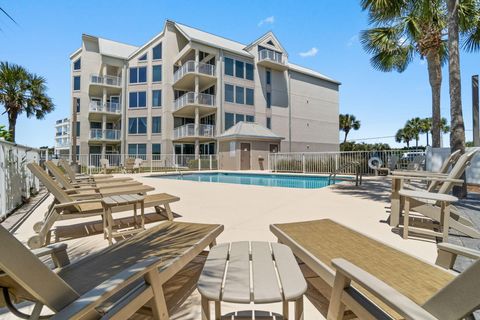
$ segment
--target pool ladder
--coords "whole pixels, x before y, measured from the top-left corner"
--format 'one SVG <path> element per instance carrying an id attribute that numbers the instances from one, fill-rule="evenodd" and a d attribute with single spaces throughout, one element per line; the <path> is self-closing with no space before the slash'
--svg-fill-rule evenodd
<path id="1" fill-rule="evenodd" d="M 352 167 L 354 167 L 355 171 L 355 186 L 358 186 L 362 184 L 362 179 L 363 177 L 360 164 L 361 163 L 354 161 L 350 162 L 348 162 L 344 164 L 330 173 L 329 176 L 328 181 L 328 185 L 334 184 L 336 180 L 337 181 L 352 181 L 352 179 L 351 178 L 343 177 L 337 177 L 337 174 L 344 170 L 345 169 Z"/>

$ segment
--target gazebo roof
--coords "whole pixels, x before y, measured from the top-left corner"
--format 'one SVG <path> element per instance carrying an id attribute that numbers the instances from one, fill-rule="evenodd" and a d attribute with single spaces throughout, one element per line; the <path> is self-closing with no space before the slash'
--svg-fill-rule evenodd
<path id="1" fill-rule="evenodd" d="M 225 140 L 231 140 L 241 138 L 253 139 L 262 140 L 273 140 L 277 141 L 285 138 L 277 135 L 269 129 L 258 124 L 250 122 L 245 122 L 241 121 L 236 124 L 217 137 L 218 139 Z"/>

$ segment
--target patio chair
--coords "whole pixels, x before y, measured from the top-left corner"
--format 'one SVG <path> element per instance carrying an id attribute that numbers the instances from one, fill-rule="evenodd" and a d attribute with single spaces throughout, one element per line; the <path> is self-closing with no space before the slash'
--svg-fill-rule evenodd
<path id="1" fill-rule="evenodd" d="M 102 170 L 104 174 L 108 174 L 110 172 L 117 170 L 118 168 L 119 167 L 110 165 L 109 159 L 105 158 L 101 158 L 103 159 L 100 159 L 100 163 Z"/>
<path id="2" fill-rule="evenodd" d="M 437 182 L 441 185 L 437 192 L 440 194 L 449 194 L 454 185 L 464 184 L 464 181 L 460 179 L 471 160 L 480 149 L 473 149 L 461 155 L 455 165 L 447 176 L 447 177 L 421 176 L 392 175 L 391 213 L 390 218 L 390 226 L 395 227 L 400 224 L 400 219 L 403 208 L 401 208 L 399 191 L 404 187 L 404 180 L 413 180 L 432 181 Z M 461 215 L 459 211 L 455 206 L 451 206 L 450 213 L 450 219 L 448 223 L 450 227 L 460 232 L 473 238 L 480 238 L 480 232 L 473 227 L 471 221 Z M 419 199 L 410 199 L 410 210 L 417 212 L 428 218 L 438 222 L 441 222 L 441 210 L 439 204 L 435 202 L 430 202 Z"/>
<path id="3" fill-rule="evenodd" d="M 439 244 L 436 265 L 426 262 L 371 238 L 331 220 L 320 220 L 270 225 L 270 229 L 280 242 L 289 246 L 300 261 L 302 269 L 311 289 L 306 296 L 325 314 L 328 305 L 329 312 L 328 319 L 341 319 L 344 315 L 343 304 L 347 306 L 347 315 L 352 312 L 361 319 L 433 319 L 432 313 L 439 319 L 459 319 L 471 313 L 480 303 L 480 296 L 477 291 L 480 286 L 480 264 L 478 260 L 459 276 L 450 270 L 457 255 L 464 255 L 470 258 L 480 259 L 480 253 L 448 244 Z M 389 286 L 388 290 L 360 274 L 348 264 L 336 259 L 343 259 L 363 270 Z M 407 297 L 409 302 L 404 298 L 395 300 L 397 293 Z M 345 278 L 354 277 L 353 287 Z"/>
<path id="4" fill-rule="evenodd" d="M 95 175 L 79 174 L 75 173 L 67 161 L 63 159 L 60 159 L 58 163 L 65 171 L 73 183 L 74 182 L 79 182 L 84 180 L 101 181 L 99 180 L 109 179 L 113 178 L 113 175 L 107 175 L 99 174 Z"/>
<path id="5" fill-rule="evenodd" d="M 139 158 L 127 158 L 125 162 L 125 164 L 123 168 L 124 173 L 128 173 L 129 172 L 133 173 L 138 172 L 139 174 L 142 164 L 143 160 Z"/>
<path id="6" fill-rule="evenodd" d="M 51 161 L 46 161 L 45 165 L 49 171 L 56 179 L 60 183 L 64 189 L 68 190 L 72 190 L 76 191 L 92 189 L 93 188 L 97 191 L 101 188 L 123 188 L 133 186 L 139 186 L 143 184 L 132 179 L 126 180 L 107 179 L 99 180 L 98 182 L 92 181 L 76 182 L 78 183 L 71 182 L 61 169 Z"/>
<path id="7" fill-rule="evenodd" d="M 143 163 L 143 159 L 139 158 L 135 158 L 134 165 L 133 169 L 137 171 L 139 173 Z"/>
<path id="8" fill-rule="evenodd" d="M 424 170 L 424 165 L 426 157 L 423 155 L 419 155 L 415 157 L 414 157 L 412 161 L 407 164 L 407 170 L 416 171 L 420 171 Z"/>
<path id="9" fill-rule="evenodd" d="M 0 227 L 0 285 L 3 289 L 4 302 L 15 316 L 31 319 L 39 319 L 42 308 L 46 306 L 52 319 L 127 319 L 141 309 L 141 313 L 156 319 L 167 319 L 193 291 L 205 260 L 204 248 L 214 244 L 216 238 L 223 230 L 223 225 L 201 224 L 169 221 L 154 227 L 72 263 L 69 262 L 65 244 L 30 251 L 1 225 Z M 35 303 L 32 315 L 21 314 L 12 301 L 31 301 Z M 52 270 L 37 257 L 51 254 L 56 269 Z"/>
<path id="10" fill-rule="evenodd" d="M 54 201 L 49 207 L 47 212 L 42 220 L 34 224 L 33 229 L 37 234 L 28 240 L 28 246 L 31 248 L 38 248 L 48 244 L 51 229 L 57 220 L 61 220 L 83 218 L 95 216 L 103 216 L 103 208 L 101 202 L 101 198 L 92 196 L 91 194 L 69 194 L 64 190 L 36 163 L 29 163 L 27 166 L 32 172 L 42 183 L 54 197 Z M 166 193 L 155 193 L 157 194 L 145 195 L 144 204 L 145 208 L 153 207 L 158 214 L 165 215 L 169 220 L 173 220 L 173 215 L 170 207 L 170 203 L 181 200 L 177 197 Z M 126 206 L 117 206 L 112 208 L 113 212 L 122 212 L 134 209 L 131 204 Z M 122 194 L 121 188 L 109 190 L 117 194 Z M 135 193 L 131 191 L 123 191 L 123 194 Z"/>
<path id="11" fill-rule="evenodd" d="M 388 175 L 394 170 L 397 168 L 397 165 L 399 161 L 399 159 L 398 155 L 391 155 L 388 159 L 386 166 L 375 169 L 375 175 Z"/>

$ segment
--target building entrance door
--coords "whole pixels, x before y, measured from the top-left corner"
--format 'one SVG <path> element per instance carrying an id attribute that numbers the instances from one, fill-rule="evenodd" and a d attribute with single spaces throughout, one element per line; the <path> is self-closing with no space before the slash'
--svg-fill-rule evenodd
<path id="1" fill-rule="evenodd" d="M 240 170 L 249 170 L 251 169 L 250 162 L 251 157 L 250 150 L 251 152 L 250 147 L 251 149 L 250 143 L 241 143 L 240 147 L 241 151 L 240 154 L 241 160 L 240 158 L 241 164 Z"/>

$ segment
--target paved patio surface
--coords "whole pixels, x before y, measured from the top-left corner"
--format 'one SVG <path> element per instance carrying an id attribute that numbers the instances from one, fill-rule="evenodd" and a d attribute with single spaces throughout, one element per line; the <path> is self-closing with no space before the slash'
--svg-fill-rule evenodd
<path id="1" fill-rule="evenodd" d="M 224 224 L 226 230 L 218 237 L 217 242 L 227 242 L 243 240 L 277 241 L 269 229 L 269 224 L 329 218 L 341 223 L 401 250 L 433 263 L 436 257 L 436 242 L 430 239 L 402 239 L 398 230 L 392 230 L 387 221 L 389 214 L 389 204 L 390 182 L 388 178 L 365 179 L 363 185 L 359 187 L 346 183 L 320 189 L 296 189 L 215 183 L 209 183 L 163 179 L 142 174 L 136 174 L 133 178 L 156 188 L 155 192 L 166 192 L 181 197 L 180 201 L 173 204 L 172 208 L 178 221 Z M 57 222 L 57 233 L 60 239 L 65 240 L 68 233 L 78 236 L 67 240 L 70 255 L 73 261 L 107 246 L 107 241 L 103 239 L 97 220 L 77 219 Z M 196 291 L 185 303 L 181 310 L 171 317 L 173 319 L 200 319 L 200 296 Z M 51 200 L 47 199 L 14 234 L 24 242 L 33 234 L 32 225 L 41 218 Z M 480 197 L 473 197 L 462 203 L 474 220 L 480 221 L 478 212 Z M 305 303 L 305 319 L 324 319 L 321 315 L 306 298 Z M 254 306 L 222 304 L 222 312 L 226 313 L 241 310 L 250 309 Z M 266 310 L 281 313 L 281 304 L 255 306 L 255 309 Z M 146 227 L 160 223 L 155 215 L 149 215 L 151 222 Z M 0 318 L 10 319 L 5 310 L 0 309 Z M 464 244 L 471 246 L 470 239 L 460 239 Z M 120 214 L 115 216 L 119 218 L 127 215 Z M 451 237 L 454 242 L 459 237 Z"/>

